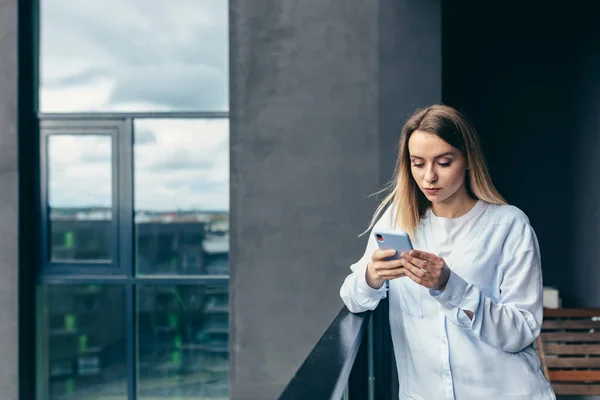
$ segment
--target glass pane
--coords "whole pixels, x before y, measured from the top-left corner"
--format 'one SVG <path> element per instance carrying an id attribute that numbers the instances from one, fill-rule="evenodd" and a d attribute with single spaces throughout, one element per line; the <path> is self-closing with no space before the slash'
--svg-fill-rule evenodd
<path id="1" fill-rule="evenodd" d="M 182 0 L 170 2 L 154 0 L 113 0 L 91 1 L 69 0 L 41 0 L 40 21 L 40 111 L 45 112 L 151 111 L 228 111 L 228 0 Z"/>
<path id="2" fill-rule="evenodd" d="M 186 275 L 194 274 L 228 275 L 229 230 L 228 221 L 229 199 L 229 142 L 228 119 L 214 120 L 136 120 L 134 127 L 134 186 L 136 261 L 138 274 Z"/>
<path id="3" fill-rule="evenodd" d="M 112 210 L 112 138 L 107 135 L 49 135 L 48 140 L 48 175 L 49 229 L 50 257 L 52 261 L 92 261 L 112 259 L 111 230 Z"/>
<path id="4" fill-rule="evenodd" d="M 226 285 L 220 286 L 187 285 L 185 286 L 142 287 L 138 289 L 138 310 L 137 314 L 138 330 L 138 399 L 223 399 L 229 399 L 228 318 L 228 289 Z"/>
<path id="5" fill-rule="evenodd" d="M 90 285 L 55 285 L 39 287 L 37 300 L 38 304 L 37 360 L 38 400 L 60 400 L 127 399 L 125 335 L 125 292 L 123 287 Z"/>

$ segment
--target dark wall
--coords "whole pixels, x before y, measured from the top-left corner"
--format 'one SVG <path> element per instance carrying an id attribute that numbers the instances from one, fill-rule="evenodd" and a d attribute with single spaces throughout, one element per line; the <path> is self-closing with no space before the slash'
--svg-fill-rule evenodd
<path id="1" fill-rule="evenodd" d="M 553 8 L 539 2 L 504 3 L 502 8 L 491 8 L 474 1 L 443 3 L 443 99 L 445 103 L 458 107 L 470 116 L 480 134 L 495 184 L 508 201 L 525 211 L 536 230 L 541 248 L 545 284 L 560 289 L 564 306 L 600 306 L 600 299 L 593 287 L 600 277 L 597 249 L 600 238 L 597 212 L 600 201 L 600 173 L 598 131 L 600 124 L 598 104 L 600 99 L 597 48 L 584 44 L 600 38 L 597 30 L 593 33 L 591 21 L 579 7 Z M 590 66 L 593 59 L 596 64 L 595 70 Z"/>
<path id="2" fill-rule="evenodd" d="M 573 294 L 574 302 L 579 305 L 593 307 L 600 307 L 600 126 L 600 28 L 587 22 L 583 27 L 581 38 L 577 47 L 574 91 L 575 121 L 573 127 L 574 134 L 563 139 L 563 142 L 573 143 L 573 160 L 574 170 L 570 194 L 573 202 L 574 230 L 571 242 L 573 246 L 573 260 L 566 269 L 565 274 L 573 274 Z"/>
<path id="3" fill-rule="evenodd" d="M 230 0 L 231 150 L 231 324 L 232 398 L 245 400 L 274 398 L 283 389 L 342 306 L 339 289 L 352 264 L 364 253 L 366 238 L 356 238 L 366 227 L 376 205 L 375 199 L 366 199 L 391 176 L 399 131 L 403 121 L 415 108 L 441 101 L 441 12 L 439 1 L 407 0 L 341 0 L 333 1 L 311 0 Z"/>

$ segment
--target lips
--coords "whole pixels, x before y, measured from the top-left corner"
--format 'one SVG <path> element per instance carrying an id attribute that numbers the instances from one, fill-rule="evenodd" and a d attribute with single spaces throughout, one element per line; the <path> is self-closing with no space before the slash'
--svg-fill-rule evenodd
<path id="1" fill-rule="evenodd" d="M 434 194 L 438 193 L 441 189 L 439 188 L 424 188 L 423 190 L 428 194 Z"/>

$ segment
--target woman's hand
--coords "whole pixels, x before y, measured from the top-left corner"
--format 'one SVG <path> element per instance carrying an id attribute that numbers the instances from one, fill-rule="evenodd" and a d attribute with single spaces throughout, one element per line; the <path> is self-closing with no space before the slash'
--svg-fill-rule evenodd
<path id="1" fill-rule="evenodd" d="M 401 259 L 405 274 L 416 283 L 427 288 L 442 291 L 444 290 L 450 275 L 450 270 L 443 259 L 434 254 L 416 250 L 411 250 L 410 253 L 401 253 Z"/>
<path id="2" fill-rule="evenodd" d="M 367 284 L 374 289 L 379 289 L 385 280 L 390 280 L 405 276 L 405 268 L 402 267 L 402 259 L 397 259 L 386 261 L 386 259 L 396 254 L 396 250 L 375 250 L 372 255 L 372 261 L 367 265 L 366 278 Z"/>

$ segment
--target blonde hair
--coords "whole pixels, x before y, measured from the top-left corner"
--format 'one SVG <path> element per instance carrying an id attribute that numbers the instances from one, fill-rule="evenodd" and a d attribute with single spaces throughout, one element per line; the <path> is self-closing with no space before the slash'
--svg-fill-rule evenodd
<path id="1" fill-rule="evenodd" d="M 389 192 L 379 205 L 374 214 L 368 228 L 361 236 L 371 230 L 387 205 L 394 207 L 396 217 L 394 222 L 399 228 L 407 232 L 412 237 L 416 228 L 425 212 L 431 205 L 416 183 L 411 173 L 410 159 L 408 144 L 411 134 L 417 130 L 434 134 L 459 150 L 467 160 L 468 169 L 465 181 L 467 191 L 471 197 L 495 204 L 506 204 L 506 202 L 493 185 L 483 153 L 475 130 L 463 114 L 451 107 L 437 103 L 425 109 L 418 110 L 405 122 L 400 136 L 398 156 L 393 178 L 385 188 L 375 194 Z"/>

